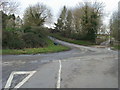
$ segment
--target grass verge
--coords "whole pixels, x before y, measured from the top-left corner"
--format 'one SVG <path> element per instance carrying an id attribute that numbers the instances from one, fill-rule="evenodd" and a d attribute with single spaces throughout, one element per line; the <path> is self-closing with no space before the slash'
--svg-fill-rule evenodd
<path id="1" fill-rule="evenodd" d="M 52 43 L 54 42 L 49 39 L 47 39 L 48 45 L 47 47 L 39 48 L 33 48 L 19 49 L 20 50 L 16 49 L 3 49 L 2 52 L 3 55 L 9 55 L 7 54 L 12 55 L 26 54 L 32 54 L 45 53 L 50 53 L 55 52 L 66 51 L 70 49 L 70 48 L 60 45 L 55 45 Z"/>
<path id="2" fill-rule="evenodd" d="M 120 50 L 120 45 L 117 45 L 113 46 L 113 49 L 118 50 Z"/>
<path id="3" fill-rule="evenodd" d="M 95 45 L 95 43 L 92 43 L 88 41 L 78 40 L 67 38 L 63 37 L 58 34 L 50 34 L 50 36 L 54 37 L 60 40 L 61 40 L 72 43 L 80 45 L 88 46 Z"/>

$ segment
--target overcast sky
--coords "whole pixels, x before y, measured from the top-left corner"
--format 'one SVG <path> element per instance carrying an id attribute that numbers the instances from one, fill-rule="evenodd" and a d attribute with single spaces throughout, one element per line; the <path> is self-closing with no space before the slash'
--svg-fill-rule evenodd
<path id="1" fill-rule="evenodd" d="M 30 6 L 28 5 L 33 5 L 39 2 L 40 3 L 47 5 L 51 10 L 53 15 L 53 20 L 55 23 L 57 19 L 60 12 L 61 8 L 65 5 L 69 8 L 75 7 L 77 5 L 81 2 L 87 1 L 88 3 L 88 1 L 91 2 L 95 1 L 104 2 L 105 4 L 104 12 L 106 13 L 106 17 L 105 17 L 104 21 L 107 25 L 109 18 L 109 17 L 113 11 L 117 10 L 118 6 L 118 3 L 120 0 L 18 0 L 16 1 L 20 2 L 20 13 L 19 13 L 22 18 L 22 16 L 24 11 L 26 7 Z"/>

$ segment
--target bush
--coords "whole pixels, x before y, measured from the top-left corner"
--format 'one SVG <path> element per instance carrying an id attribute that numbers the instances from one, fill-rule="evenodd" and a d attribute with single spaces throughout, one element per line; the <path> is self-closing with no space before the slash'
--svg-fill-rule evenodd
<path id="1" fill-rule="evenodd" d="M 31 28 L 30 26 L 23 27 L 24 29 L 23 28 L 24 32 L 25 33 L 30 32 Z"/>
<path id="2" fill-rule="evenodd" d="M 24 41 L 23 43 L 22 39 L 20 39 L 16 33 L 9 31 L 3 31 L 2 44 L 3 49 L 4 48 L 15 49 L 20 49 L 24 48 Z"/>
<path id="3" fill-rule="evenodd" d="M 46 28 L 40 27 L 28 27 L 24 29 L 24 35 L 23 33 L 22 39 L 23 39 L 25 43 L 25 47 L 28 48 L 34 48 L 46 46 L 47 44 L 45 40 L 45 39 L 47 35 L 46 36 L 47 32 L 46 34 Z"/>
<path id="4" fill-rule="evenodd" d="M 47 36 L 47 29 L 43 27 L 33 27 L 31 28 L 31 32 L 33 32 L 35 34 L 39 35 L 39 37 L 44 38 Z"/>
<path id="5" fill-rule="evenodd" d="M 46 33 L 47 34 L 45 30 L 47 29 L 42 27 L 37 28 L 39 27 L 27 27 L 23 29 L 25 30 L 23 31 L 22 32 L 20 28 L 20 30 L 17 29 L 13 31 L 12 30 L 8 31 L 10 30 L 3 30 L 3 36 L 2 41 L 3 41 L 2 45 L 4 49 L 8 48 L 9 49 L 15 49 L 30 48 L 34 48 L 46 46 L 47 44 L 45 40 L 46 36 L 47 37 Z"/>
<path id="6" fill-rule="evenodd" d="M 46 42 L 42 39 L 39 37 L 39 35 L 29 32 L 30 33 L 26 33 L 22 36 L 22 40 L 23 39 L 25 43 L 25 47 L 28 48 L 33 48 L 42 47 L 46 45 Z"/>

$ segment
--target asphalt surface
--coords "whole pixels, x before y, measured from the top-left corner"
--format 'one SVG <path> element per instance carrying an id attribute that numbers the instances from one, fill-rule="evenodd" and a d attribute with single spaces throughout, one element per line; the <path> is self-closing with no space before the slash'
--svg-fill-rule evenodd
<path id="1" fill-rule="evenodd" d="M 71 48 L 71 50 L 62 52 L 45 54 L 27 55 L 3 55 L 2 58 L 2 87 L 4 88 L 8 80 L 11 73 L 14 72 L 22 71 L 27 72 L 32 71 L 36 71 L 29 79 L 20 86 L 18 87 L 21 88 L 118 88 L 118 52 L 116 51 L 106 49 L 108 48 L 103 48 L 89 47 L 72 44 L 58 40 L 51 38 L 54 41 L 69 47 Z M 23 75 L 19 76 L 19 75 L 11 81 L 11 85 L 10 87 L 14 88 L 15 86 L 21 82 L 23 82 L 19 79 L 25 77 L 24 75 L 22 76 Z"/>

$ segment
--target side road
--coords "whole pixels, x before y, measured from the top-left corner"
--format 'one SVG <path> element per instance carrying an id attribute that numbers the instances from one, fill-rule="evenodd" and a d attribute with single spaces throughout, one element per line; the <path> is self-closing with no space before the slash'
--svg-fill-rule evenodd
<path id="1" fill-rule="evenodd" d="M 71 47 L 71 49 L 72 50 L 63 52 L 47 54 L 29 55 L 8 55 L 3 56 L 3 75 L 7 75 L 8 76 L 3 76 L 4 81 L 3 84 L 4 82 L 3 88 L 6 83 L 8 79 L 11 72 L 16 71 L 36 71 L 27 81 L 22 84 L 19 88 L 118 88 L 118 55 L 117 51 L 108 50 L 107 48 L 99 48 L 89 47 L 73 44 L 58 40 L 51 37 L 50 38 L 54 41 L 67 46 Z M 17 80 L 18 78 L 17 79 L 12 81 L 13 82 L 21 83 L 22 81 Z M 17 63 L 17 66 L 14 64 Z M 16 86 L 14 83 L 14 87 Z"/>
<path id="2" fill-rule="evenodd" d="M 37 73 L 26 83 L 21 87 L 26 88 L 26 87 L 31 88 L 69 88 L 117 88 L 118 86 L 118 63 L 117 52 L 115 51 L 105 49 L 88 47 L 72 44 L 55 39 L 51 37 L 50 38 L 56 42 L 60 43 L 67 46 L 71 46 L 71 48 L 78 48 L 82 51 L 87 52 L 88 50 L 90 54 L 90 52 L 96 52 L 92 55 L 86 54 L 86 55 L 78 57 L 72 57 L 65 59 L 60 59 L 61 63 L 58 62 L 60 61 L 53 61 L 45 65 L 41 68 L 37 69 Z M 61 64 L 61 71 L 59 74 L 60 66 Z M 59 79 L 60 77 L 60 83 L 58 83 Z"/>

